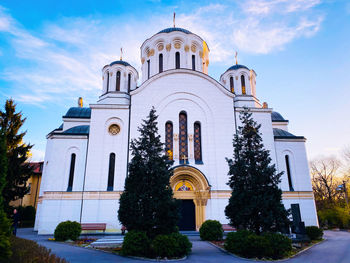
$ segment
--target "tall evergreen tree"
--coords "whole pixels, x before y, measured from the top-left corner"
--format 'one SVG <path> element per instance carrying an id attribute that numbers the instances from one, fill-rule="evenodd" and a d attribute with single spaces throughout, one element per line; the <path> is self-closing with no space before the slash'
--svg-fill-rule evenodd
<path id="1" fill-rule="evenodd" d="M 27 161 L 29 157 L 30 151 L 33 145 L 23 143 L 23 138 L 27 132 L 19 132 L 19 131 L 26 119 L 22 117 L 22 112 L 16 112 L 16 105 L 12 99 L 8 99 L 5 104 L 5 110 L 0 112 L 0 129 L 3 129 L 7 147 L 7 153 L 8 167 L 6 179 L 6 183 L 3 194 L 5 209 L 10 213 L 9 204 L 10 202 L 21 198 L 28 193 L 29 188 L 25 185 L 27 181 L 33 173 L 33 169 Z"/>
<path id="2" fill-rule="evenodd" d="M 129 164 L 129 174 L 125 182 L 125 188 L 120 200 L 120 205 L 118 213 L 119 221 L 130 231 L 132 230 L 145 231 L 150 238 L 160 234 L 168 234 L 175 231 L 179 216 L 179 207 L 178 203 L 173 197 L 173 193 L 169 181 L 172 174 L 171 166 L 174 161 L 170 161 L 165 151 L 165 147 L 158 134 L 157 121 L 158 115 L 153 107 L 146 120 L 144 120 L 138 130 L 140 133 L 140 137 L 131 141 L 131 148 L 132 158 Z"/>
<path id="3" fill-rule="evenodd" d="M 287 227 L 289 222 L 288 217 L 289 213 L 282 203 L 282 192 L 278 185 L 280 182 L 282 173 L 277 173 L 275 166 L 271 161 L 269 151 L 264 148 L 259 130 L 261 126 L 254 121 L 251 114 L 247 108 L 240 115 L 240 119 L 242 123 L 234 137 L 233 143 L 234 151 L 234 159 L 227 159 L 229 167 L 229 180 L 228 185 L 232 188 L 232 193 L 225 211 L 226 217 L 230 220 L 230 224 L 238 228 L 242 228 L 251 230 L 258 234 L 267 231 L 283 231 Z"/>
<path id="4" fill-rule="evenodd" d="M 7 158 L 6 145 L 5 136 L 0 128 L 0 262 L 5 261 L 11 255 L 10 244 L 10 222 L 4 210 L 2 193 L 4 188 L 6 184 L 7 166 Z"/>

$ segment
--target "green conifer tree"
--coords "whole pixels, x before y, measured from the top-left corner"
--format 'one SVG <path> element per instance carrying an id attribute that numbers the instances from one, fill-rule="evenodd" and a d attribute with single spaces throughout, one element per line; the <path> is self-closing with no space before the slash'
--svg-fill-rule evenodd
<path id="1" fill-rule="evenodd" d="M 158 115 L 153 107 L 146 120 L 144 120 L 138 130 L 140 133 L 140 137 L 131 141 L 131 148 L 132 158 L 129 164 L 129 174 L 126 179 L 124 192 L 121 196 L 118 214 L 119 221 L 129 230 L 145 231 L 150 238 L 152 238 L 159 234 L 168 234 L 174 232 L 179 218 L 179 207 L 178 203 L 173 197 L 173 193 L 169 181 L 172 174 L 171 166 L 174 161 L 170 161 L 166 154 L 164 144 L 162 143 L 158 134 L 157 121 Z"/>
<path id="2" fill-rule="evenodd" d="M 23 142 L 23 138 L 27 132 L 18 132 L 27 118 L 22 118 L 22 112 L 16 112 L 16 105 L 12 99 L 8 99 L 5 104 L 5 110 L 0 112 L 0 129 L 2 129 L 4 133 L 7 146 L 7 153 L 8 167 L 6 179 L 6 184 L 3 190 L 3 194 L 5 209 L 9 214 L 11 211 L 9 204 L 10 202 L 21 198 L 28 193 L 29 188 L 25 185 L 27 181 L 33 173 L 33 169 L 27 161 L 29 157 L 31 148 L 34 146 Z"/>
<path id="3" fill-rule="evenodd" d="M 271 161 L 269 151 L 264 148 L 259 130 L 261 126 L 254 121 L 251 114 L 247 108 L 240 115 L 240 119 L 242 123 L 234 137 L 233 143 L 234 151 L 234 159 L 227 159 L 229 167 L 229 180 L 228 185 L 232 188 L 232 193 L 225 211 L 226 217 L 229 219 L 232 226 L 251 230 L 258 234 L 268 231 L 276 232 L 285 230 L 289 223 L 288 217 L 289 213 L 282 203 L 282 190 L 278 187 L 282 173 L 277 173 L 275 166 Z"/>
<path id="4" fill-rule="evenodd" d="M 4 263 L 11 254 L 10 245 L 10 222 L 4 210 L 2 193 L 4 188 L 6 184 L 7 166 L 7 157 L 5 137 L 2 131 L 0 129 L 0 262 L 4 259 Z"/>

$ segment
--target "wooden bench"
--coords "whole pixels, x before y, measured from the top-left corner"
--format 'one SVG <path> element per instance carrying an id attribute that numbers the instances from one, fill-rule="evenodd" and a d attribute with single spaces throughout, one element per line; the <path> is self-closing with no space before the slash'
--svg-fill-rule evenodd
<path id="1" fill-rule="evenodd" d="M 228 224 L 222 224 L 223 230 L 225 232 L 230 232 L 235 231 L 237 230 Z"/>
<path id="2" fill-rule="evenodd" d="M 104 233 L 106 229 L 106 223 L 82 223 L 81 226 L 82 230 L 103 230 Z"/>

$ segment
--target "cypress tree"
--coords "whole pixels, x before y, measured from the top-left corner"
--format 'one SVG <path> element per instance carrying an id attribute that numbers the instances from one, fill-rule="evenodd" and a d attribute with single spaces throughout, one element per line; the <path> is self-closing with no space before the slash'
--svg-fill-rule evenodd
<path id="1" fill-rule="evenodd" d="M 16 112 L 16 105 L 12 99 L 6 101 L 4 111 L 0 111 L 0 129 L 2 129 L 5 137 L 7 148 L 7 156 L 8 166 L 6 178 L 6 184 L 3 190 L 3 194 L 5 209 L 9 213 L 11 209 L 9 205 L 10 202 L 21 198 L 28 193 L 29 189 L 26 185 L 27 181 L 33 173 L 33 169 L 27 161 L 30 155 L 30 151 L 33 145 L 23 143 L 23 138 L 27 132 L 19 132 L 26 119 L 22 117 L 22 112 Z"/>
<path id="2" fill-rule="evenodd" d="M 2 193 L 4 188 L 6 184 L 7 164 L 7 159 L 6 146 L 5 137 L 3 134 L 2 130 L 0 130 L 0 261 L 5 260 L 11 255 L 10 244 L 10 222 L 4 210 Z"/>
<path id="3" fill-rule="evenodd" d="M 259 130 L 261 126 L 254 121 L 251 114 L 247 108 L 240 114 L 240 119 L 242 123 L 234 137 L 233 142 L 234 154 L 233 159 L 227 159 L 229 167 L 229 180 L 228 185 L 232 188 L 232 193 L 225 211 L 226 217 L 230 220 L 230 224 L 235 227 L 251 230 L 257 234 L 268 231 L 274 232 L 285 230 L 289 223 L 288 217 L 289 213 L 282 203 L 282 192 L 278 185 L 281 181 L 281 176 L 283 172 L 277 173 L 275 165 L 271 163 L 270 152 L 264 148 Z"/>
<path id="4" fill-rule="evenodd" d="M 152 108 L 147 118 L 138 129 L 140 133 L 140 137 L 131 141 L 131 147 L 132 158 L 129 164 L 129 174 L 125 182 L 125 188 L 120 200 L 120 205 L 118 213 L 119 221 L 129 230 L 145 231 L 150 238 L 154 238 L 157 234 L 168 234 L 176 231 L 176 227 L 179 217 L 179 207 L 178 203 L 173 197 L 173 193 L 169 181 L 172 174 L 171 166 L 173 163 L 166 154 L 165 150 L 165 146 L 161 141 L 158 133 L 157 122 L 158 117 L 154 108 Z"/>

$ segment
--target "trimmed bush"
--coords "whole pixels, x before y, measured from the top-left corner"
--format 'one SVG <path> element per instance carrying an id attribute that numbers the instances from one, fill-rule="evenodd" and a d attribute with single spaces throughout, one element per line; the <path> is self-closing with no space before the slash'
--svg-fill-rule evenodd
<path id="1" fill-rule="evenodd" d="M 277 259 L 282 258 L 288 255 L 292 250 L 292 243 L 291 239 L 281 234 L 277 233 L 265 233 L 263 236 L 268 240 L 270 247 L 270 254 L 267 253 L 265 254 L 273 259 Z"/>
<path id="2" fill-rule="evenodd" d="M 182 235 L 179 233 L 173 233 L 169 235 L 159 235 L 155 237 L 151 244 L 151 247 L 156 257 L 167 258 L 179 258 L 189 254 L 191 250 L 192 245 L 187 236 Z"/>
<path id="3" fill-rule="evenodd" d="M 178 255 L 176 256 L 181 257 L 190 254 L 192 246 L 192 243 L 191 243 L 186 235 L 183 235 L 177 232 L 178 233 L 172 233 L 171 236 L 175 239 L 177 247 L 176 245 L 175 249 L 176 249 L 175 255 Z"/>
<path id="4" fill-rule="evenodd" d="M 33 241 L 20 238 L 13 236 L 11 236 L 10 240 L 11 244 L 12 256 L 4 261 L 0 261 L 0 262 L 13 263 L 33 263 L 31 262 L 40 263 L 68 263 L 67 261 L 58 257 L 51 253 L 51 251 L 43 246 L 38 245 L 37 243 Z"/>
<path id="5" fill-rule="evenodd" d="M 217 241 L 222 240 L 223 234 L 223 230 L 222 226 L 220 222 L 216 220 L 206 220 L 202 225 L 199 230 L 201 239 L 203 240 L 212 241 Z"/>
<path id="6" fill-rule="evenodd" d="M 146 257 L 150 255 L 150 241 L 145 232 L 132 230 L 125 235 L 122 247 L 122 251 L 121 251 L 123 255 L 138 256 L 146 256 Z"/>
<path id="7" fill-rule="evenodd" d="M 275 233 L 264 233 L 263 235 L 259 236 L 254 233 L 250 231 L 244 230 L 229 233 L 225 241 L 225 249 L 232 253 L 237 254 L 244 257 L 251 258 L 270 258 L 277 259 L 282 258 L 288 254 L 292 250 L 291 241 L 289 238 L 281 234 Z"/>
<path id="8" fill-rule="evenodd" d="M 312 240 L 321 240 L 323 236 L 323 230 L 319 228 L 316 226 L 307 226 L 306 229 L 306 233 L 308 237 Z"/>
<path id="9" fill-rule="evenodd" d="M 75 241 L 80 236 L 81 232 L 81 226 L 78 222 L 74 221 L 66 221 L 58 224 L 54 232 L 54 236 L 56 241 L 65 241 L 70 239 L 71 240 Z"/>

